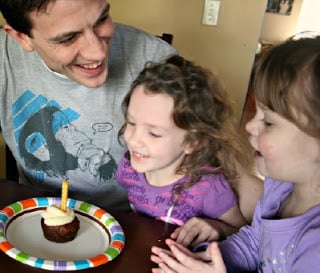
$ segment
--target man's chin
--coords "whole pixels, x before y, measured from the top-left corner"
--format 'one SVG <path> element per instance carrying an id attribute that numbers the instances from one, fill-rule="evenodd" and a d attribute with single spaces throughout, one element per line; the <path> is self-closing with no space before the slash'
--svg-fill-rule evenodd
<path id="1" fill-rule="evenodd" d="M 105 83 L 105 80 L 101 82 L 85 82 L 81 83 L 81 82 L 79 83 L 89 88 L 97 88 L 101 86 Z"/>
<path id="2" fill-rule="evenodd" d="M 90 78 L 84 78 L 80 77 L 76 78 L 73 78 L 73 80 L 80 84 L 89 88 L 97 88 L 103 85 L 106 81 L 107 77 L 107 73 L 103 73 L 105 74 L 98 76 L 100 77 Z"/>

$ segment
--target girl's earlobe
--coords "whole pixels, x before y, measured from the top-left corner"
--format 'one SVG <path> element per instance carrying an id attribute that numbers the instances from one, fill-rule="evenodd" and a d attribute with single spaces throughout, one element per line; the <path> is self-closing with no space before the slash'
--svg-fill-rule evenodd
<path id="1" fill-rule="evenodd" d="M 193 141 L 192 143 L 188 143 L 185 147 L 184 152 L 186 155 L 190 155 L 191 154 L 199 148 L 199 141 Z"/>

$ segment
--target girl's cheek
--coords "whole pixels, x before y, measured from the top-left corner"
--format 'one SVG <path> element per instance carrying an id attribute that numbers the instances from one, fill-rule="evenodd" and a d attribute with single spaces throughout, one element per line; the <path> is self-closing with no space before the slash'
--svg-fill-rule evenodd
<path id="1" fill-rule="evenodd" d="M 263 154 L 263 155 L 267 155 L 269 152 L 270 148 L 270 144 L 268 142 L 268 138 L 267 140 L 264 136 L 260 136 L 258 139 L 258 146 L 259 152 Z"/>
<path id="2" fill-rule="evenodd" d="M 279 149 L 277 149 L 277 146 L 272 143 L 267 139 L 263 138 L 264 139 L 261 139 L 259 147 L 259 151 L 265 159 L 267 159 L 274 158 L 277 154 L 277 150 L 279 153 Z"/>

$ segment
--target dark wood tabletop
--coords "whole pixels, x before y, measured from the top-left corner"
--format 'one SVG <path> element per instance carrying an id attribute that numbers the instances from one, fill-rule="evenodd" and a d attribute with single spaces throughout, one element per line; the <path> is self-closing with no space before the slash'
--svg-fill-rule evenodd
<path id="1" fill-rule="evenodd" d="M 104 273 L 150 273 L 155 264 L 150 261 L 151 246 L 155 245 L 164 247 L 164 239 L 168 237 L 175 227 L 171 225 L 165 225 L 165 223 L 143 216 L 130 213 L 109 212 L 115 217 L 122 227 L 126 238 L 124 249 L 118 257 L 112 261 L 97 267 L 80 270 L 77 272 Z M 0 209 L 15 202 L 32 197 L 51 197 L 50 193 L 34 189 L 24 185 L 5 180 L 0 180 Z M 52 271 L 36 268 L 19 262 L 8 256 L 4 252 L 0 251 L 0 273 L 16 273 L 47 272 L 52 272 Z M 69 271 L 54 271 L 57 272 L 71 272 Z"/>

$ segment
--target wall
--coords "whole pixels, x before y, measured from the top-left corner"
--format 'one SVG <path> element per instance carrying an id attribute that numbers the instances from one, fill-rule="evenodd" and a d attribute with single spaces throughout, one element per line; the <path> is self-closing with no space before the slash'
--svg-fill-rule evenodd
<path id="1" fill-rule="evenodd" d="M 295 0 L 293 6 L 292 12 L 289 16 L 272 13 L 266 13 L 263 22 L 261 32 L 260 39 L 269 43 L 277 43 L 282 41 L 288 38 L 296 33 L 296 27 L 300 12 L 303 0 Z"/>
<path id="2" fill-rule="evenodd" d="M 235 104 L 235 110 L 239 120 L 241 114 L 247 91 L 249 79 L 259 36 L 267 0 L 221 0 L 220 12 L 217 26 L 207 26 L 201 25 L 201 18 L 204 0 L 130 0 L 108 0 L 111 5 L 111 14 L 114 21 L 126 23 L 146 30 L 154 34 L 158 35 L 164 32 L 168 32 L 174 35 L 173 45 L 179 50 L 182 55 L 195 61 L 199 64 L 207 67 L 213 70 L 217 70 L 225 82 Z"/>
<path id="3" fill-rule="evenodd" d="M 296 32 L 300 33 L 301 32 L 307 32 L 305 31 L 312 32 L 317 32 L 318 35 L 320 32 L 320 20 L 319 15 L 320 5 L 320 1 L 318 0 L 306 0 L 308 1 L 303 1 L 300 12 L 296 28 Z"/>

